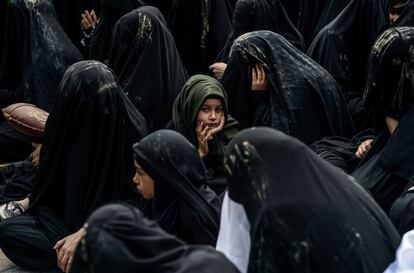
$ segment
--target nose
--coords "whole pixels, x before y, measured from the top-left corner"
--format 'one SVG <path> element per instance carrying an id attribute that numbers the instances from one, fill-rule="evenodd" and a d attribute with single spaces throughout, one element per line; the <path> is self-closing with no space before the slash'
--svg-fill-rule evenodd
<path id="1" fill-rule="evenodd" d="M 209 120 L 215 120 L 216 118 L 216 114 L 214 110 L 210 112 L 212 113 L 211 114 L 209 118 L 211 119 Z"/>
<path id="2" fill-rule="evenodd" d="M 135 174 L 133 178 L 133 182 L 136 184 L 139 184 L 138 174 Z"/>

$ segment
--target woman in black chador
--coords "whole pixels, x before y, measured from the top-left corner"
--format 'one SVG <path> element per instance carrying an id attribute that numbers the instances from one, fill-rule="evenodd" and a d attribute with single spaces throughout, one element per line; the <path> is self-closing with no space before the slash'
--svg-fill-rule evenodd
<path id="1" fill-rule="evenodd" d="M 82 59 L 79 52 L 66 35 L 63 29 L 57 20 L 55 11 L 51 0 L 38 0 L 34 1 L 24 0 L 7 1 L 5 13 L 6 18 L 0 18 L 6 22 L 0 28 L 4 28 L 4 37 L 1 38 L 2 44 L 0 48 L 2 50 L 0 60 L 0 108 L 16 102 L 25 102 L 34 104 L 48 112 L 55 98 L 58 85 L 66 69 L 72 64 Z M 30 154 L 31 148 L 30 141 L 6 125 L 2 118 L 0 118 L 0 163 L 23 160 Z"/>
<path id="2" fill-rule="evenodd" d="M 137 188 L 146 199 L 153 199 L 152 203 L 154 218 L 163 229 L 190 244 L 206 244 L 214 246 L 216 242 L 218 232 L 220 203 L 216 195 L 207 185 L 207 178 L 204 165 L 193 145 L 177 132 L 166 130 L 161 130 L 151 134 L 133 146 L 136 170 L 134 181 L 137 185 Z"/>
<path id="3" fill-rule="evenodd" d="M 189 246 L 176 237 L 167 233 L 154 222 L 146 219 L 140 211 L 136 208 L 119 204 L 112 204 L 101 208 L 94 212 L 87 222 L 87 233 L 78 248 L 72 273 L 90 273 L 94 272 L 105 273 L 130 273 L 141 272 L 174 273 L 238 273 L 237 269 L 226 259 L 224 255 L 207 246 Z"/>
<path id="4" fill-rule="evenodd" d="M 240 0 L 237 3 L 233 18 L 232 29 L 229 35 L 226 43 L 216 60 L 217 62 L 210 67 L 217 79 L 221 79 L 227 62 L 229 57 L 231 48 L 234 42 L 240 35 L 257 30 L 268 30 L 280 34 L 296 47 L 301 50 L 304 50 L 304 44 L 302 36 L 292 23 L 279 0 Z"/>
<path id="5" fill-rule="evenodd" d="M 221 0 L 171 0 L 171 6 L 168 18 L 168 24 L 175 39 L 176 43 L 184 64 L 190 76 L 191 75 L 203 73 L 207 73 L 209 67 L 214 61 L 216 57 L 225 44 L 228 35 L 231 29 L 231 12 L 228 11 L 227 1 Z"/>
<path id="6" fill-rule="evenodd" d="M 229 113 L 239 121 L 242 129 L 253 126 L 269 126 L 298 138 L 306 143 L 311 143 L 326 136 L 334 135 L 349 136 L 353 130 L 351 121 L 347 110 L 345 101 L 339 87 L 333 78 L 325 70 L 279 35 L 269 31 L 255 31 L 241 36 L 236 40 L 232 48 L 228 66 L 223 77 L 223 84 L 228 94 L 229 100 Z"/>
<path id="7" fill-rule="evenodd" d="M 242 205 L 250 225 L 251 244 L 248 273 L 292 272 L 326 273 L 335 272 L 374 273 L 382 272 L 394 258 L 394 252 L 400 241 L 399 235 L 387 217 L 363 189 L 348 176 L 318 157 L 301 142 L 282 133 L 269 128 L 253 128 L 241 132 L 229 144 L 225 160 L 229 186 L 228 195 L 231 200 Z M 238 236 L 235 232 L 229 236 Z"/>
<path id="8" fill-rule="evenodd" d="M 368 79 L 364 95 L 364 104 L 374 113 L 376 129 L 378 133 L 370 150 L 358 167 L 352 174 L 361 185 L 368 191 L 384 210 L 388 213 L 392 204 L 403 191 L 406 186 L 414 177 L 414 162 L 413 158 L 414 150 L 412 143 L 414 139 L 413 127 L 414 123 L 414 115 L 412 94 L 414 81 L 413 74 L 414 57 L 412 49 L 414 45 L 414 28 L 408 27 L 400 27 L 387 30 L 379 37 L 372 49 L 368 74 Z"/>
<path id="9" fill-rule="evenodd" d="M 94 61 L 78 62 L 71 66 L 64 75 L 57 92 L 57 97 L 47 121 L 38 171 L 35 179 L 33 191 L 30 198 L 30 207 L 25 214 L 7 219 L 0 223 L 0 247 L 9 259 L 22 268 L 36 270 L 49 270 L 59 268 L 65 272 L 69 271 L 74 249 L 83 232 L 82 226 L 94 209 L 113 200 L 126 200 L 138 203 L 140 196 L 132 184 L 133 159 L 130 149 L 131 145 L 144 137 L 147 131 L 145 121 L 116 83 L 113 73 L 104 64 Z"/>
<path id="10" fill-rule="evenodd" d="M 107 63 L 109 55 L 110 46 L 113 28 L 117 22 L 122 16 L 131 11 L 145 5 L 143 0 L 101 0 L 100 5 L 100 15 L 99 22 L 93 34 L 90 47 L 89 57 L 92 59 Z"/>
<path id="11" fill-rule="evenodd" d="M 144 116 L 147 120 L 150 132 L 165 128 L 165 126 L 171 119 L 172 105 L 176 96 L 185 82 L 187 77 L 172 36 L 160 11 L 154 7 L 146 6 L 133 11 L 122 17 L 115 26 L 113 35 L 109 61 L 109 65 L 114 71 L 121 85 L 133 103 Z"/>

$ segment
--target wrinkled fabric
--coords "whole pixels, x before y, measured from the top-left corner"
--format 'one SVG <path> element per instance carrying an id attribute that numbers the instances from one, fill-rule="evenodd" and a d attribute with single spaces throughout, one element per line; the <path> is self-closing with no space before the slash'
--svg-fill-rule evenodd
<path id="1" fill-rule="evenodd" d="M 191 75 L 209 72 L 208 68 L 214 61 L 216 57 L 225 44 L 227 37 L 231 30 L 231 15 L 227 8 L 226 1 L 220 0 L 172 0 L 171 6 L 167 20 L 184 64 L 190 76 Z"/>
<path id="2" fill-rule="evenodd" d="M 364 102 L 366 106 L 374 109 L 377 117 L 377 137 L 370 150 L 358 167 L 352 174 L 357 180 L 385 210 L 389 211 L 391 205 L 399 196 L 407 183 L 414 178 L 414 162 L 411 156 L 414 152 L 412 142 L 414 138 L 412 130 L 414 123 L 414 111 L 411 97 L 413 88 L 413 72 L 412 65 L 414 60 L 413 56 L 414 39 L 413 41 L 414 28 L 406 27 L 388 29 L 380 36 L 373 47 L 370 60 L 369 75 L 364 95 Z M 391 136 L 384 120 L 389 115 L 399 120 L 398 127 Z M 385 74 L 388 80 L 382 80 Z"/>
<path id="3" fill-rule="evenodd" d="M 268 30 L 279 34 L 285 38 L 296 47 L 301 50 L 304 50 L 304 42 L 302 36 L 290 20 L 283 6 L 279 0 L 241 0 L 237 2 L 233 16 L 232 29 L 225 46 L 220 53 L 217 60 L 222 61 L 226 61 L 229 57 L 231 48 L 234 42 L 240 35 L 257 30 Z"/>
<path id="4" fill-rule="evenodd" d="M 154 7 L 147 6 L 135 10 L 122 17 L 115 26 L 113 35 L 109 61 L 109 65 L 114 71 L 121 85 L 133 103 L 144 116 L 148 123 L 149 128 L 151 132 L 164 128 L 171 119 L 172 107 L 175 98 L 184 84 L 187 78 L 186 72 L 182 63 L 173 38 L 160 11 Z"/>
<path id="5" fill-rule="evenodd" d="M 133 168 L 133 158 L 129 148 L 147 134 L 145 119 L 141 115 L 131 103 L 119 87 L 110 69 L 103 64 L 96 61 L 84 61 L 72 65 L 66 72 L 59 86 L 57 99 L 49 115 L 45 130 L 38 172 L 35 178 L 34 188 L 30 200 L 30 210 L 35 213 L 44 207 L 49 209 L 73 232 L 80 228 L 94 209 L 106 203 L 116 200 L 127 200 L 138 204 L 140 198 L 137 191 L 132 182 Z"/>
<path id="6" fill-rule="evenodd" d="M 223 84 L 229 98 L 229 113 L 239 121 L 241 129 L 253 126 L 268 126 L 280 130 L 309 144 L 326 136 L 336 135 L 341 136 L 351 136 L 353 132 L 353 126 L 347 108 L 345 100 L 336 82 L 325 70 L 279 35 L 269 31 L 256 31 L 242 35 L 236 40 L 232 48 L 228 66 L 223 76 Z M 257 64 L 261 64 L 265 71 L 268 82 L 268 92 L 252 92 L 250 70 Z M 254 98 L 259 95 L 268 97 L 256 99 Z"/>
<path id="7" fill-rule="evenodd" d="M 382 272 L 393 259 L 400 237 L 388 218 L 363 189 L 348 176 L 318 157 L 301 142 L 282 133 L 269 128 L 255 128 L 242 131 L 230 142 L 225 161 L 229 186 L 228 190 L 230 199 L 244 206 L 251 228 L 251 244 L 248 272 L 294 272 L 356 272 Z"/>
<path id="8" fill-rule="evenodd" d="M 238 269 L 242 273 L 247 273 L 251 243 L 250 238 L 250 231 L 251 227 L 245 212 L 243 206 L 231 200 L 226 191 L 224 198 L 221 213 L 220 230 L 216 246 L 216 250 L 222 252 Z"/>
<path id="9" fill-rule="evenodd" d="M 332 21 L 350 2 L 352 0 L 281 0 L 294 24 L 303 36 L 306 46 L 308 47 L 314 38 L 322 28 Z"/>
<path id="10" fill-rule="evenodd" d="M 218 236 L 220 202 L 215 194 L 207 185 L 207 178 L 204 166 L 198 152 L 190 142 L 177 132 L 166 130 L 161 130 L 151 134 L 133 146 L 135 160 L 154 181 L 154 191 L 153 208 L 154 218 L 163 229 L 190 244 L 206 244 L 214 246 Z"/>
<path id="11" fill-rule="evenodd" d="M 0 105 L 4 99 L 9 102 L 22 101 L 34 104 L 40 108 L 48 111 L 55 99 L 58 85 L 64 73 L 69 66 L 82 58 L 77 48 L 73 45 L 56 19 L 56 14 L 51 0 L 12 0 L 8 2 L 6 18 L 5 32 L 5 36 L 1 61 L 0 66 Z"/>
<path id="12" fill-rule="evenodd" d="M 401 236 L 407 232 L 414 229 L 414 187 L 412 181 L 407 187 L 408 189 L 403 192 L 403 193 L 393 204 L 390 211 L 390 218 L 393 223 L 399 232 Z"/>
<path id="13" fill-rule="evenodd" d="M 138 0 L 100 0 L 100 7 L 99 22 L 93 35 L 91 42 L 89 53 L 89 58 L 100 61 L 106 63 L 108 59 L 113 28 L 117 22 L 122 16 L 131 11 L 135 9 L 145 5 L 144 1 Z"/>
<path id="14" fill-rule="evenodd" d="M 87 233 L 80 243 L 76 254 L 71 272 L 78 273 L 94 272 L 107 273 L 132 273 L 136 272 L 179 273 L 215 273 L 219 272 L 234 273 L 239 272 L 222 254 L 207 246 L 189 246 L 176 237 L 165 232 L 156 222 L 147 220 L 137 208 L 120 204 L 112 204 L 103 207 L 94 212 L 87 222 Z"/>
<path id="15" fill-rule="evenodd" d="M 414 230 L 409 232 L 404 235 L 401 243 L 396 253 L 396 259 L 383 273 L 414 273 Z"/>
<path id="16" fill-rule="evenodd" d="M 367 76 L 367 62 L 371 48 L 377 38 L 389 25 L 388 19 L 391 0 L 353 0 L 335 19 L 321 30 L 315 38 L 309 48 L 308 55 L 324 67 L 337 81 L 345 94 L 352 92 L 361 95 L 364 89 Z"/>

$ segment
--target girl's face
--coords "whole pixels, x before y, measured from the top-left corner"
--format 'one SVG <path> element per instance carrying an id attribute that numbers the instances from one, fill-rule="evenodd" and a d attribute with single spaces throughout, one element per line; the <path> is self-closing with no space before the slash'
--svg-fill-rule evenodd
<path id="1" fill-rule="evenodd" d="M 219 126 L 221 120 L 224 115 L 224 112 L 222 102 L 220 99 L 209 98 L 204 101 L 203 105 L 199 109 L 197 117 L 196 124 L 203 122 L 204 126 L 208 126 L 210 130 Z"/>
<path id="2" fill-rule="evenodd" d="M 136 166 L 136 172 L 133 181 L 135 183 L 138 190 L 142 195 L 145 199 L 153 199 L 154 197 L 154 182 L 152 178 L 146 173 L 138 163 L 138 162 L 134 160 L 135 168 Z"/>

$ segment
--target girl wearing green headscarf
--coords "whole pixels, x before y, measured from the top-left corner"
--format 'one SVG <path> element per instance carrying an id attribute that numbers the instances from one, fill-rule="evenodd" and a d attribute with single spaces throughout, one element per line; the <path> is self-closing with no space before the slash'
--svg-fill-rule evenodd
<path id="1" fill-rule="evenodd" d="M 180 92 L 173 105 L 173 123 L 174 129 L 186 137 L 198 150 L 205 164 L 209 178 L 216 182 L 225 176 L 222 160 L 225 146 L 233 137 L 238 131 L 238 122 L 231 117 L 228 113 L 227 102 L 227 96 L 223 87 L 218 81 L 211 77 L 204 75 L 195 75 L 188 80 Z"/>

